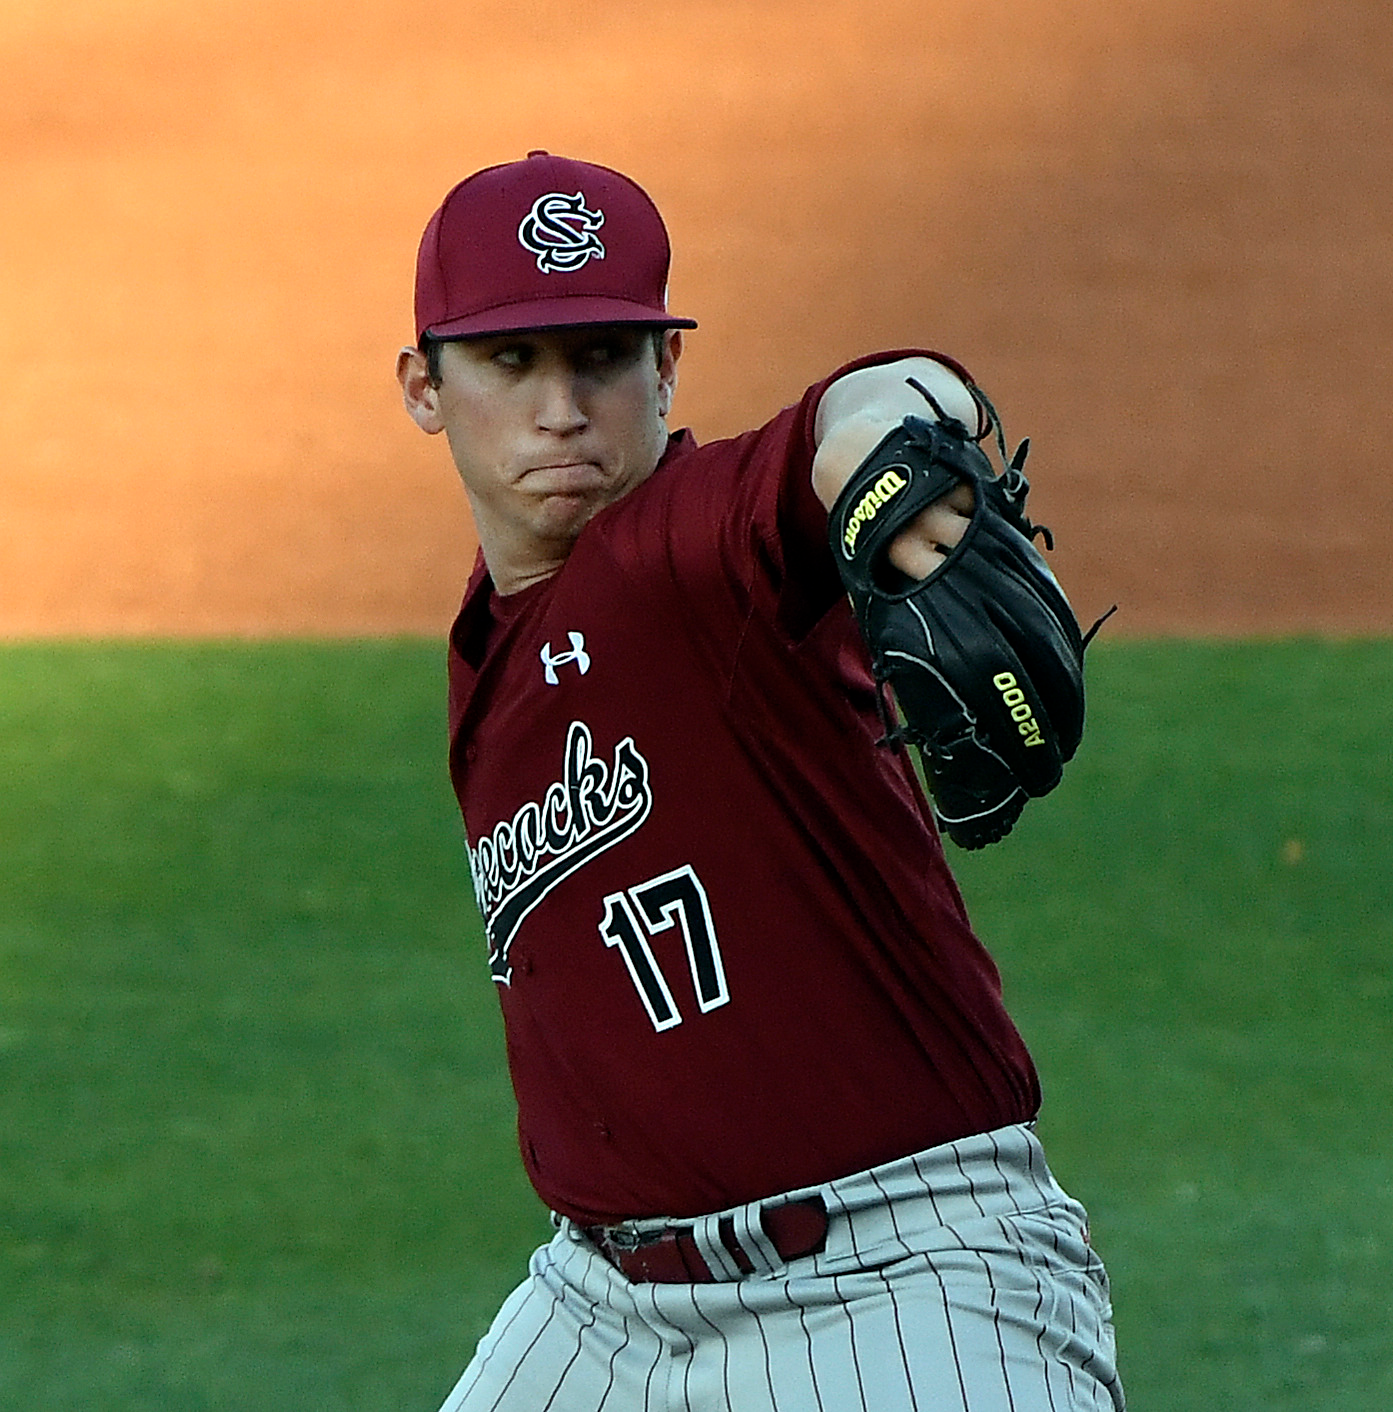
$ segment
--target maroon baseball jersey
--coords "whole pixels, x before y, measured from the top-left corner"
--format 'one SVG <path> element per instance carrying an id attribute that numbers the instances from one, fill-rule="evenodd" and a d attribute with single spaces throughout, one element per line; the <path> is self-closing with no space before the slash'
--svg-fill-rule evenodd
<path id="1" fill-rule="evenodd" d="M 451 637 L 451 767 L 504 1017 L 524 1165 L 544 1202 L 581 1223 L 699 1214 L 851 1173 L 925 1147 L 1033 1117 L 1040 1097 L 1033 1065 L 1002 1004 L 998 971 L 972 931 L 908 757 L 875 745 L 882 731 L 866 655 L 826 543 L 826 514 L 810 486 L 815 409 L 825 381 L 756 432 L 702 446 L 679 432 L 653 476 L 588 523 L 559 574 L 510 596 L 499 598 L 479 565 Z"/>

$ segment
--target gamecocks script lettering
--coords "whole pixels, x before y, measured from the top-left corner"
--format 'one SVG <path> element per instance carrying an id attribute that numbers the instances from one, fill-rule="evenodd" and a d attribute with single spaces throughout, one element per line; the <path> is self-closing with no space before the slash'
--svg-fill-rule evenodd
<path id="1" fill-rule="evenodd" d="M 476 895 L 490 942 L 490 971 L 496 982 L 511 983 L 510 948 L 523 918 L 562 880 L 640 827 L 653 807 L 646 761 L 629 736 L 617 742 L 610 764 L 594 756 L 592 735 L 585 724 L 576 720 L 568 727 L 561 778 L 547 788 L 542 800 L 525 802 L 511 819 L 501 821 L 468 851 Z"/>

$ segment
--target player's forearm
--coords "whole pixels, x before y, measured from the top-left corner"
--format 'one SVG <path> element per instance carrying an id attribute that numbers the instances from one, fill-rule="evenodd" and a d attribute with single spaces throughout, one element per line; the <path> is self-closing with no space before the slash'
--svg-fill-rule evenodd
<path id="1" fill-rule="evenodd" d="M 935 408 L 908 379 L 918 382 L 945 413 L 971 427 L 977 424 L 978 408 L 964 384 L 950 368 L 932 359 L 920 356 L 854 370 L 830 385 L 819 403 L 814 434 L 817 446 L 812 475 L 813 489 L 829 510 L 849 477 L 885 435 L 910 414 L 936 419 Z"/>
<path id="2" fill-rule="evenodd" d="M 818 443 L 811 476 L 815 492 L 829 511 L 848 480 L 879 442 L 909 414 L 937 420 L 934 404 L 969 427 L 975 426 L 979 408 L 961 380 L 946 366 L 926 357 L 916 357 L 853 371 L 829 386 L 819 406 L 815 433 Z M 958 542 L 974 506 L 970 487 L 963 485 L 912 520 L 887 548 L 891 564 L 913 579 L 928 577 Z M 932 403 L 910 382 L 911 378 L 930 393 Z"/>

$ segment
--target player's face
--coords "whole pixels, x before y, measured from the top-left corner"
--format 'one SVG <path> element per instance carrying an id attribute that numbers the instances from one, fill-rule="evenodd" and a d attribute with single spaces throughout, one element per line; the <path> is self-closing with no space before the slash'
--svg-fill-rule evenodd
<path id="1" fill-rule="evenodd" d="M 582 528 L 597 511 L 627 493 L 651 474 L 664 450 L 681 337 L 675 330 L 663 339 L 661 358 L 655 353 L 653 332 L 643 327 L 609 326 L 509 334 L 449 343 L 442 348 L 439 385 L 421 390 L 416 407 L 406 378 L 402 379 L 412 416 L 428 431 L 444 430 L 469 498 L 487 562 L 500 591 L 511 591 L 559 569 Z"/>

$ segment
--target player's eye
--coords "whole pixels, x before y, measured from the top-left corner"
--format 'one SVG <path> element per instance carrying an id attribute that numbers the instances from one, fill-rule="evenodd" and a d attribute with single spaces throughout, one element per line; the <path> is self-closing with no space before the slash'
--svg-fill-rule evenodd
<path id="1" fill-rule="evenodd" d="M 602 371 L 627 366 L 635 357 L 636 341 L 623 335 L 613 335 L 585 344 L 579 351 L 578 364 L 583 368 L 595 371 Z"/>
<path id="2" fill-rule="evenodd" d="M 608 340 L 587 344 L 580 349 L 577 361 L 582 367 L 593 368 L 604 368 L 616 361 L 617 351 L 614 344 Z"/>
<path id="3" fill-rule="evenodd" d="M 491 361 L 500 366 L 511 371 L 525 370 L 535 360 L 535 349 L 527 342 L 510 342 L 499 346 L 491 353 Z"/>

